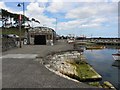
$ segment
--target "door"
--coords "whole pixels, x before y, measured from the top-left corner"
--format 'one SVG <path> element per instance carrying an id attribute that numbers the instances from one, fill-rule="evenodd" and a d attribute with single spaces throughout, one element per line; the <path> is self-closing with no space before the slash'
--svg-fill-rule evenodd
<path id="1" fill-rule="evenodd" d="M 46 36 L 44 35 L 35 35 L 34 40 L 34 44 L 37 45 L 46 45 Z"/>

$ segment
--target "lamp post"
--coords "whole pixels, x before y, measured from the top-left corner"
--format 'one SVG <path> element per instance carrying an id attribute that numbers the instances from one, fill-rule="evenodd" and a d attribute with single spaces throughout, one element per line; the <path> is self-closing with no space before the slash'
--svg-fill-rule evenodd
<path id="1" fill-rule="evenodd" d="M 21 22 L 22 18 L 20 13 L 19 18 L 19 47 L 22 48 L 21 37 L 21 25 L 22 23 Z M 16 6 L 21 7 L 22 4 L 23 6 L 23 23 L 25 23 L 25 11 L 24 2 L 22 3 L 20 3 Z"/>
<path id="2" fill-rule="evenodd" d="M 57 22 L 58 18 L 56 18 L 56 26 L 55 30 L 57 31 Z"/>
<path id="3" fill-rule="evenodd" d="M 21 39 L 21 13 L 19 16 L 19 47 L 22 48 Z"/>
<path id="4" fill-rule="evenodd" d="M 24 2 L 20 3 L 16 6 L 21 7 L 22 4 L 23 7 L 23 22 L 25 22 L 25 6 Z"/>

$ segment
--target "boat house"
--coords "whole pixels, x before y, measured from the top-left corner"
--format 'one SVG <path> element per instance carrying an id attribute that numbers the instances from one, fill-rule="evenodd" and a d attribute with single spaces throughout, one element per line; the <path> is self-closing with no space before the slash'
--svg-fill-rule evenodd
<path id="1" fill-rule="evenodd" d="M 40 45 L 53 45 L 55 43 L 56 39 L 56 33 L 52 28 L 44 27 L 34 27 L 36 28 L 32 28 L 28 30 L 28 38 L 29 44 Z"/>

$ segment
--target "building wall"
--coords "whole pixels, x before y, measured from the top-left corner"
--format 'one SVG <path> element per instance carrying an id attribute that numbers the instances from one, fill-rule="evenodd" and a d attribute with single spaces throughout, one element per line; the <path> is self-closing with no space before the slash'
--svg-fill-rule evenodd
<path id="1" fill-rule="evenodd" d="M 45 27 L 38 27 L 40 28 L 31 29 L 28 31 L 30 40 L 30 44 L 34 44 L 34 36 L 37 35 L 45 35 L 46 37 L 46 45 L 53 45 L 54 42 L 55 44 L 56 38 L 56 33 L 53 29 Z"/>

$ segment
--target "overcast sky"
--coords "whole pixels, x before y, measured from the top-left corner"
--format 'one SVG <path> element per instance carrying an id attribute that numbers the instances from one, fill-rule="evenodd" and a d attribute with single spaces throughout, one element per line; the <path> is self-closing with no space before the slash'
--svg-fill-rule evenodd
<path id="1" fill-rule="evenodd" d="M 63 35 L 74 34 L 78 36 L 85 35 L 83 36 L 92 37 L 90 36 L 97 37 L 118 37 L 118 2 L 116 2 L 120 0 L 74 0 L 74 3 L 73 0 L 66 1 L 64 0 L 29 0 L 29 2 L 25 2 L 25 15 L 29 17 L 30 19 L 33 18 L 34 18 L 40 21 L 40 26 L 46 26 L 55 29 L 56 25 L 56 17 L 57 19 L 57 28 L 56 32 L 60 35 Z M 22 7 L 17 7 L 17 4 L 21 1 L 19 0 L 13 3 L 13 0 L 3 0 L 5 1 L 0 1 L 0 8 L 5 9 L 11 12 L 16 13 L 21 13 L 22 15 Z M 38 26 L 39 24 L 34 23 L 34 26 Z M 25 0 L 21 0 L 23 1 Z"/>

